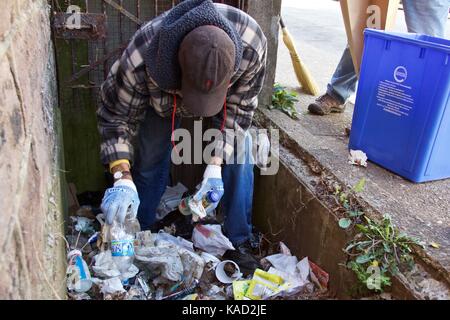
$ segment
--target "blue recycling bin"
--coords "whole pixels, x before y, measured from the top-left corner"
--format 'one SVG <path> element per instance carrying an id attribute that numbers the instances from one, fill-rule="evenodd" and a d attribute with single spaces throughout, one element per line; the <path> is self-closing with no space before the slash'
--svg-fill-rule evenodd
<path id="1" fill-rule="evenodd" d="M 367 29 L 364 32 L 365 43 L 349 145 L 350 149 L 364 151 L 371 161 L 414 182 L 422 182 L 450 178 L 450 40 L 417 34 L 398 33 Z"/>

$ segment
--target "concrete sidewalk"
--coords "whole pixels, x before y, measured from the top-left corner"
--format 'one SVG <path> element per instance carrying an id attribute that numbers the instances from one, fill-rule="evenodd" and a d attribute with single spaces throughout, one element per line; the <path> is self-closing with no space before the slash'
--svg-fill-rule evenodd
<path id="1" fill-rule="evenodd" d="M 417 237 L 426 243 L 436 242 L 442 246 L 438 249 L 427 246 L 422 257 L 428 266 L 432 267 L 436 275 L 450 285 L 450 180 L 440 181 L 422 184 L 414 184 L 372 163 L 366 168 L 353 167 L 347 163 L 348 152 L 347 147 L 349 141 L 344 129 L 350 127 L 353 107 L 350 103 L 344 113 L 321 117 L 308 114 L 307 107 L 315 98 L 302 94 L 297 107 L 301 120 L 295 121 L 278 111 L 261 110 L 262 115 L 275 125 L 289 134 L 291 142 L 295 144 L 298 149 L 314 158 L 324 169 L 334 175 L 337 180 L 346 185 L 353 186 L 364 176 L 367 180 L 365 190 L 360 194 L 363 204 L 379 213 L 390 213 L 396 226 L 409 235 Z M 323 92 L 339 60 L 346 43 L 346 37 L 339 4 L 335 1 L 325 0 L 310 1 L 306 0 L 283 0 L 282 14 L 286 25 L 294 37 L 298 50 Z M 296 90 L 298 86 L 288 52 L 281 40 L 279 45 L 276 82 Z M 406 31 L 403 12 L 399 11 L 396 30 Z M 450 36 L 449 26 L 446 35 Z"/>

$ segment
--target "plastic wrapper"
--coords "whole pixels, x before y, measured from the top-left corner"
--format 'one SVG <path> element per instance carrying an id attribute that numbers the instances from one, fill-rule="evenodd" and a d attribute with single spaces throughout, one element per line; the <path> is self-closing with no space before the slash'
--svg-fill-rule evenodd
<path id="1" fill-rule="evenodd" d="M 204 261 L 208 271 L 215 269 L 216 267 L 220 262 L 220 260 L 213 255 L 205 252 L 201 252 L 200 256 Z"/>
<path id="2" fill-rule="evenodd" d="M 298 293 L 309 283 L 310 267 L 307 256 L 299 262 L 296 257 L 282 254 L 276 254 L 265 258 L 265 260 L 269 261 L 273 267 L 268 270 L 269 273 L 278 275 L 283 278 L 284 282 L 283 285 L 278 288 L 278 291 L 272 296 L 282 296 L 286 297 Z"/>
<path id="3" fill-rule="evenodd" d="M 92 266 L 92 270 L 93 270 L 96 276 L 103 278 L 109 278 L 116 277 L 120 276 L 120 272 L 117 268 L 112 258 L 111 252 L 112 251 L 109 250 L 101 252 L 95 256 L 94 257 L 94 265 Z"/>
<path id="4" fill-rule="evenodd" d="M 193 243 L 181 237 L 176 237 L 170 234 L 163 231 L 159 231 L 155 237 L 156 241 L 157 244 L 161 240 L 170 242 L 178 246 L 186 249 L 192 252 L 195 252 L 193 245 Z"/>
<path id="5" fill-rule="evenodd" d="M 292 274 L 296 274 L 297 272 L 297 267 L 298 259 L 294 256 L 282 254 L 280 253 L 281 254 L 277 254 L 265 257 L 264 259 L 270 262 L 271 265 L 275 268 L 279 270 L 282 270 L 287 273 Z"/>
<path id="6" fill-rule="evenodd" d="M 264 271 L 260 269 L 256 269 L 252 279 L 250 282 L 249 287 L 245 296 L 253 300 L 262 300 L 267 299 L 272 296 L 279 292 L 279 287 L 284 283 L 284 279 L 278 275 L 269 273 Z"/>
<path id="7" fill-rule="evenodd" d="M 250 285 L 251 281 L 252 280 L 241 280 L 239 281 L 234 281 L 232 285 L 233 290 L 233 294 L 234 300 L 248 300 L 250 299 L 246 297 L 246 294 Z"/>
<path id="8" fill-rule="evenodd" d="M 282 242 L 279 243 L 280 249 L 280 253 L 286 255 L 290 256 L 292 255 L 290 249 Z"/>
<path id="9" fill-rule="evenodd" d="M 205 297 L 208 297 L 208 299 L 213 300 L 226 300 L 227 298 L 227 296 L 225 292 L 224 293 L 224 289 L 218 286 L 213 284 L 209 289 L 208 291 L 204 293 Z"/>
<path id="10" fill-rule="evenodd" d="M 132 285 L 128 291 L 127 298 L 125 299 L 130 300 L 147 300 L 147 296 L 141 286 L 134 285 L 133 287 Z"/>
<path id="11" fill-rule="evenodd" d="M 140 247 L 136 248 L 135 257 L 136 263 L 149 271 L 149 273 L 156 276 L 159 275 L 167 280 L 177 282 L 181 281 L 183 274 L 183 264 L 176 245 L 166 241 L 161 241 L 158 246 L 150 247 Z"/>
<path id="12" fill-rule="evenodd" d="M 367 162 L 368 158 L 366 154 L 363 151 L 359 150 L 350 150 L 349 158 L 349 162 L 350 164 L 364 167 L 367 167 Z"/>
<path id="13" fill-rule="evenodd" d="M 137 246 L 146 247 L 151 247 L 155 245 L 156 235 L 157 234 L 153 234 L 151 231 L 147 230 L 148 231 L 143 231 L 136 233 L 136 241 Z"/>
<path id="14" fill-rule="evenodd" d="M 123 277 L 124 279 L 133 277 L 140 271 L 136 266 L 132 264 L 128 269 L 123 272 L 123 274 L 119 271 L 112 257 L 110 249 L 106 251 L 101 252 L 94 257 L 95 264 L 91 267 L 96 276 L 103 278 Z"/>
<path id="15" fill-rule="evenodd" d="M 183 274 L 185 283 L 190 286 L 194 279 L 200 279 L 203 273 L 205 265 L 204 261 L 199 255 L 184 248 L 179 247 L 178 250 L 179 255 L 180 255 L 183 267 Z"/>
<path id="16" fill-rule="evenodd" d="M 95 220 L 84 217 L 78 217 L 72 216 L 70 217 L 74 223 L 76 222 L 75 226 L 75 230 L 86 234 L 91 234 L 95 232 L 94 226 L 93 223 L 94 221 Z"/>
<path id="17" fill-rule="evenodd" d="M 122 283 L 119 277 L 115 277 L 107 279 L 104 280 L 96 278 L 92 278 L 92 280 L 95 284 L 99 286 L 100 290 L 100 291 L 104 296 L 109 294 L 120 293 L 126 293 L 126 291 L 123 287 Z"/>
<path id="18" fill-rule="evenodd" d="M 311 271 L 310 275 L 312 279 L 313 275 L 318 285 L 322 290 L 328 288 L 329 276 L 329 274 L 322 269 L 317 265 L 311 261 L 309 261 Z"/>
<path id="19" fill-rule="evenodd" d="M 235 250 L 232 244 L 227 237 L 224 236 L 221 230 L 221 226 L 216 224 L 212 225 L 198 225 L 194 228 L 193 232 L 192 239 L 194 246 L 202 250 L 215 256 L 221 256 L 228 250 Z"/>

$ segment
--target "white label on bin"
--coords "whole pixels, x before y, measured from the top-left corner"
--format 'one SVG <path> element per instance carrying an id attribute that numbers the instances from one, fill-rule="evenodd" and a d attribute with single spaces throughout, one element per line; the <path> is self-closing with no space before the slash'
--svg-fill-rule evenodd
<path id="1" fill-rule="evenodd" d="M 388 80 L 383 80 L 378 83 L 377 100 L 377 106 L 381 107 L 385 111 L 389 113 L 400 117 L 409 115 L 412 109 L 414 104 L 414 100 L 412 94 L 412 88 L 403 84 Z"/>

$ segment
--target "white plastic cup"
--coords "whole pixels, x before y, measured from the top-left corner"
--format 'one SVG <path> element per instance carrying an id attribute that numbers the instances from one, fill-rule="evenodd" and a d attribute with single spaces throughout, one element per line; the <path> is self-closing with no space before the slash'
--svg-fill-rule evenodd
<path id="1" fill-rule="evenodd" d="M 242 277 L 242 273 L 240 271 L 239 266 L 233 261 L 229 260 L 225 260 L 221 262 L 216 266 L 215 274 L 217 278 L 221 283 L 228 284 L 232 283 L 237 280 L 238 280 Z M 232 276 L 228 276 L 224 269 L 224 268 L 227 263 L 229 263 L 233 264 L 236 270 L 234 274 Z"/>

